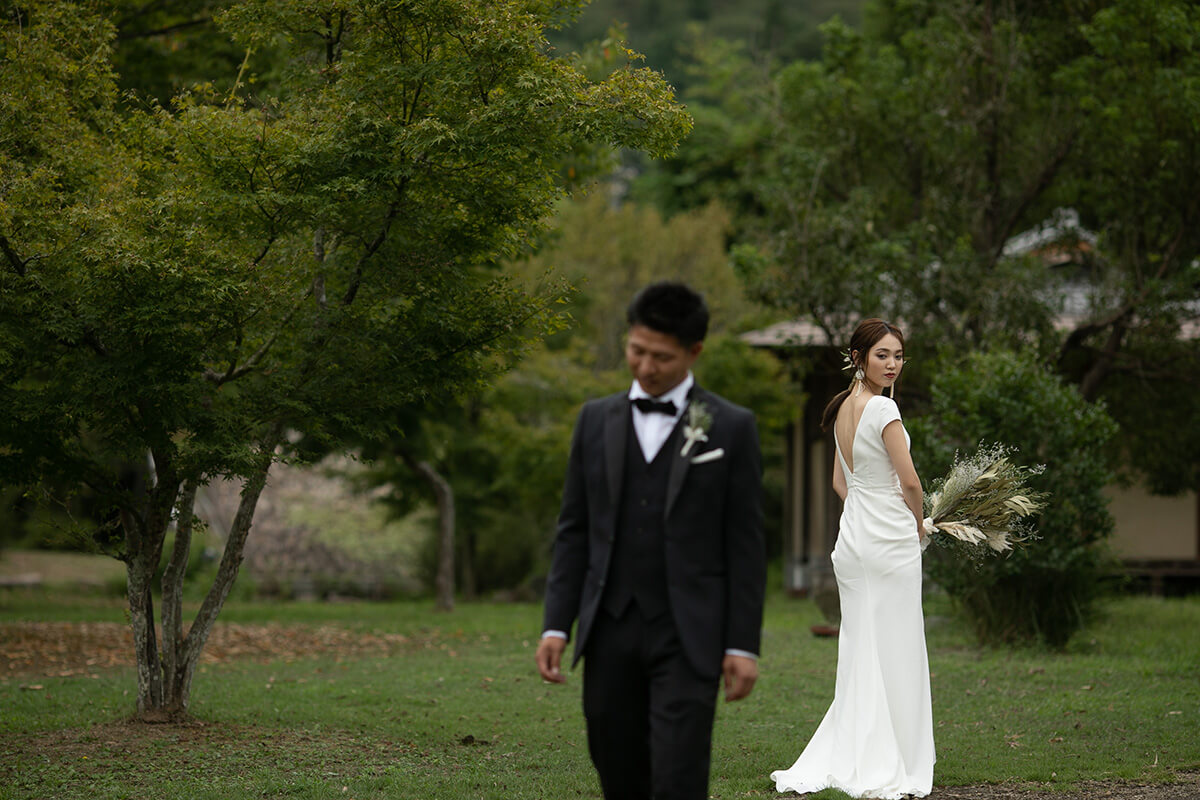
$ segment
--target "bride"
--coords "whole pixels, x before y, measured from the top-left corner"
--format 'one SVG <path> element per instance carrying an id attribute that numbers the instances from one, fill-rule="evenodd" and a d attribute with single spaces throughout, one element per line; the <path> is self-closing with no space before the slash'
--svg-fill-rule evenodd
<path id="1" fill-rule="evenodd" d="M 866 319 L 857 328 L 850 339 L 850 357 L 855 373 L 849 388 L 835 396 L 824 411 L 823 428 L 833 423 L 836 454 L 833 470 L 833 487 L 845 503 L 832 559 L 842 607 L 835 695 L 829 710 L 796 762 L 788 769 L 770 773 L 778 791 L 806 793 L 832 787 L 859 798 L 925 797 L 931 790 L 935 758 L 928 664 L 921 604 L 921 540 L 927 535 L 923 527 L 922 489 L 909 453 L 909 441 L 896 403 L 882 391 L 893 388 L 903 365 L 903 333 L 880 319 Z"/>

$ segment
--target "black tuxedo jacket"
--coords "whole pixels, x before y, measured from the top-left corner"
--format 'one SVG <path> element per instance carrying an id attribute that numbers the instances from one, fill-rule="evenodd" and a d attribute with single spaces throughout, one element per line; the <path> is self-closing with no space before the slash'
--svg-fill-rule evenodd
<path id="1" fill-rule="evenodd" d="M 704 405 L 712 419 L 705 442 L 696 442 L 685 457 L 681 452 L 683 439 L 662 457 L 671 457 L 664 523 L 667 587 L 673 619 L 689 663 L 702 675 L 718 675 L 726 648 L 759 653 L 765 582 L 765 557 L 761 505 L 761 463 L 754 414 L 696 386 L 689 403 Z M 623 393 L 588 402 L 582 409 L 573 436 L 551 568 L 547 579 L 544 628 L 569 632 L 578 619 L 573 666 L 583 655 L 605 586 L 618 524 L 628 428 L 632 425 L 629 396 Z M 686 410 L 680 426 L 689 420 Z"/>

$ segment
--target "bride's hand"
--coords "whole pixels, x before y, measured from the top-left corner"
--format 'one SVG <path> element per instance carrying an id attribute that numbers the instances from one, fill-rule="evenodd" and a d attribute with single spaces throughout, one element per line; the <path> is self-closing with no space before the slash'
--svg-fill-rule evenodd
<path id="1" fill-rule="evenodd" d="M 930 543 L 931 539 L 931 533 L 936 530 L 930 518 L 926 518 L 918 523 L 918 538 L 921 550 L 924 551 Z"/>

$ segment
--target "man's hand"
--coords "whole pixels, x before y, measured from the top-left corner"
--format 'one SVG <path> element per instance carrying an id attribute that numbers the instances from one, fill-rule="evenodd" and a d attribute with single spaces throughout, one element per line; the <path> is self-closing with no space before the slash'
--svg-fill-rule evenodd
<path id="1" fill-rule="evenodd" d="M 723 659 L 722 668 L 724 678 L 725 698 L 727 702 L 733 702 L 744 698 L 750 694 L 758 675 L 757 660 L 740 655 L 726 654 Z"/>
<path id="2" fill-rule="evenodd" d="M 566 683 L 566 676 L 560 672 L 562 656 L 567 644 L 565 639 L 555 636 L 544 636 L 538 646 L 535 657 L 539 673 L 545 681 L 555 683 Z"/>

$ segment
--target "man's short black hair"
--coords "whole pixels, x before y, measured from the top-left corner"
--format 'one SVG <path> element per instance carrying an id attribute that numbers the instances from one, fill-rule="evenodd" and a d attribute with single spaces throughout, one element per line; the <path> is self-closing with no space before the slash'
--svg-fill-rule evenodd
<path id="1" fill-rule="evenodd" d="M 629 326 L 641 325 L 658 332 L 675 336 L 685 348 L 705 339 L 709 320 L 709 312 L 702 295 L 683 283 L 664 281 L 648 285 L 634 297 L 627 310 L 627 319 Z"/>

